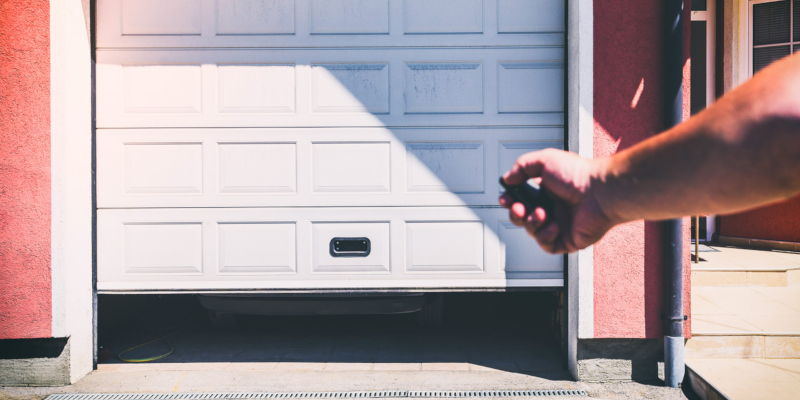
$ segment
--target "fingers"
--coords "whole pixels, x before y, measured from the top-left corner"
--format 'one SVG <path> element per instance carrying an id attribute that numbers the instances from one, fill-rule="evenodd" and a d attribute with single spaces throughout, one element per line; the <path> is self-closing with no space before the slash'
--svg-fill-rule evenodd
<path id="1" fill-rule="evenodd" d="M 537 207 L 527 218 L 525 227 L 530 235 L 538 240 L 538 238 L 542 229 L 549 225 L 547 222 L 547 215 L 545 210 L 541 207 Z"/>
<path id="2" fill-rule="evenodd" d="M 563 238 L 561 236 L 561 230 L 558 224 L 554 221 L 548 221 L 546 212 L 543 208 L 537 207 L 531 215 L 525 216 L 525 207 L 520 203 L 512 203 L 507 199 L 501 199 L 501 203 L 505 207 L 509 209 L 509 219 L 514 225 L 525 228 L 528 234 L 535 239 L 546 252 L 553 254 L 560 254 L 567 251 Z"/>
<path id="3" fill-rule="evenodd" d="M 534 237 L 542 248 L 549 253 L 554 254 L 561 253 L 561 250 L 560 229 L 557 223 L 549 223 L 537 232 Z"/>
<path id="4" fill-rule="evenodd" d="M 499 197 L 498 201 L 501 206 L 505 208 L 511 208 L 511 207 L 514 202 L 513 198 L 508 194 L 504 193 Z"/>
<path id="5" fill-rule="evenodd" d="M 510 195 L 504 193 L 504 194 L 500 196 L 498 200 L 501 206 L 505 208 L 509 209 L 509 220 L 515 225 L 521 227 L 525 227 L 525 215 L 526 211 L 524 205 L 520 203 L 514 201 Z"/>
<path id="6" fill-rule="evenodd" d="M 520 156 L 510 170 L 504 174 L 503 178 L 505 182 L 511 185 L 521 184 L 531 178 L 540 177 L 544 168 L 543 158 L 546 157 L 547 151 L 536 151 Z"/>
<path id="7" fill-rule="evenodd" d="M 537 207 L 531 214 L 526 216 L 526 209 L 522 203 L 515 203 L 505 207 L 509 209 L 509 220 L 517 226 L 525 228 L 531 236 L 536 237 L 538 231 L 546 221 L 547 217 L 546 211 L 542 207 Z"/>
<path id="8" fill-rule="evenodd" d="M 524 205 L 520 203 L 513 203 L 509 209 L 509 218 L 511 222 L 517 226 L 521 227 L 525 227 L 525 217 L 526 211 Z"/>
<path id="9" fill-rule="evenodd" d="M 512 197 L 505 193 L 497 199 L 502 207 L 509 209 L 509 220 L 516 226 L 525 228 L 528 234 L 533 237 L 546 252 L 553 254 L 558 254 L 566 252 L 566 248 L 563 238 L 561 238 L 561 231 L 558 225 L 555 221 L 547 221 L 548 216 L 545 210 L 538 206 L 530 215 L 526 216 L 526 210 L 524 204 L 514 201 Z"/>

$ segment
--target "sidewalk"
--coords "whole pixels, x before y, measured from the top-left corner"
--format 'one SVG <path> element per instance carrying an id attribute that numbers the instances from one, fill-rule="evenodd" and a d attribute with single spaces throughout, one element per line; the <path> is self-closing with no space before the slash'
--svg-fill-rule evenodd
<path id="1" fill-rule="evenodd" d="M 800 253 L 758 250 L 716 246 L 701 246 L 700 264 L 692 264 L 692 321 L 693 337 L 687 344 L 687 364 L 732 400 L 757 399 L 797 399 L 800 392 L 800 278 Z"/>

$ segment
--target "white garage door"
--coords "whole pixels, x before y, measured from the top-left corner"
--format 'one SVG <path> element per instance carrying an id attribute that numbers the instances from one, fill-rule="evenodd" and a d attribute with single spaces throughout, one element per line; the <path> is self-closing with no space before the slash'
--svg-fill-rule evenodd
<path id="1" fill-rule="evenodd" d="M 563 148 L 565 0 L 98 0 L 97 97 L 98 290 L 138 289 L 487 288 L 514 286 L 562 286 L 563 257 L 545 255 L 497 206 L 498 178 L 520 154 L 545 147 Z M 337 240 L 346 248 L 333 250 Z"/>

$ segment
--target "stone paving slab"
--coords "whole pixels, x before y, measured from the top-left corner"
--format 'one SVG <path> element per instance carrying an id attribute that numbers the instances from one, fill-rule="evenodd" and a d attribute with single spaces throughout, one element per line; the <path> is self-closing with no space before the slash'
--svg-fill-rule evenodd
<path id="1" fill-rule="evenodd" d="M 800 334 L 800 286 L 789 286 L 787 287 L 765 287 L 761 288 L 745 287 L 693 287 L 692 294 L 693 334 L 721 334 L 725 333 L 740 334 L 747 333 Z"/>
<path id="2" fill-rule="evenodd" d="M 800 359 L 787 359 L 783 360 L 751 358 L 747 359 L 729 358 L 708 359 L 694 359 L 686 361 L 691 367 L 732 400 L 751 400 L 755 399 L 796 400 L 800 391 Z"/>

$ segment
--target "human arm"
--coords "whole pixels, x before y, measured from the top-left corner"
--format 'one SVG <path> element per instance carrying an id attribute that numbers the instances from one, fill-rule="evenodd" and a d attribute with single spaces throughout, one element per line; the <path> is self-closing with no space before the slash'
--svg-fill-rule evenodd
<path id="1" fill-rule="evenodd" d="M 557 149 L 524 154 L 504 177 L 508 184 L 519 184 L 530 178 L 540 178 L 542 185 L 556 201 L 556 215 L 548 217 L 540 207 L 525 218 L 525 208 L 502 195 L 499 203 L 509 209 L 512 222 L 527 229 L 547 251 L 555 253 L 572 252 L 588 246 L 600 239 L 610 228 L 618 224 L 641 219 L 659 220 L 697 214 L 735 212 L 787 198 L 800 191 L 800 53 L 777 62 L 688 121 L 610 157 L 590 160 Z"/>

